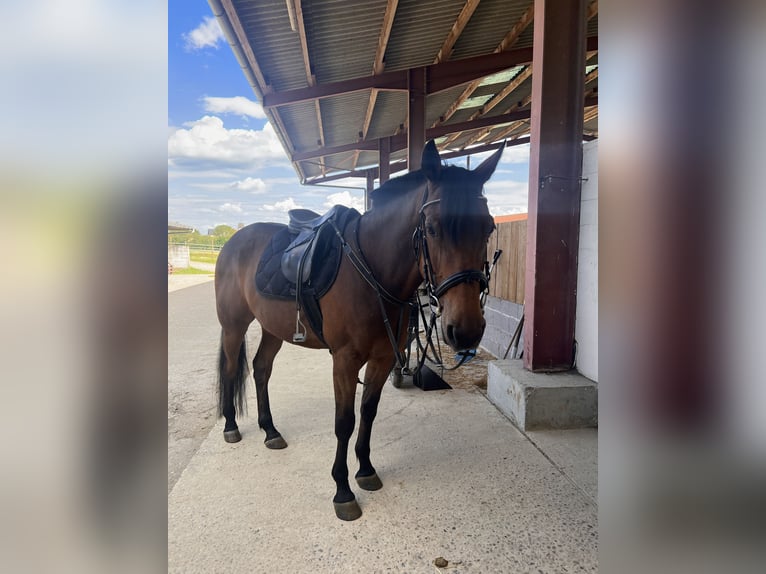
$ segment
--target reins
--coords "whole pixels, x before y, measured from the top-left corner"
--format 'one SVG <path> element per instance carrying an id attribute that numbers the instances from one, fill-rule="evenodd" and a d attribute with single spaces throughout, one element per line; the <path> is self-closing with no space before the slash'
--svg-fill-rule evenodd
<path id="1" fill-rule="evenodd" d="M 429 250 L 425 229 L 425 208 L 441 202 L 441 198 L 427 201 L 429 189 L 427 183 L 418 213 L 419 219 L 413 235 L 413 247 L 416 263 L 420 267 L 420 259 L 422 255 L 424 281 L 431 311 L 426 332 L 426 345 L 422 344 L 416 332 L 408 334 L 408 349 L 412 338 L 417 339 L 418 349 L 418 363 L 417 370 L 421 369 L 428 355 L 429 345 L 434 357 L 432 362 L 446 370 L 452 370 L 458 368 L 468 360 L 469 354 L 464 354 L 458 364 L 452 367 L 444 367 L 440 351 L 436 350 L 433 341 L 433 334 L 441 309 L 440 297 L 451 288 L 463 283 L 478 282 L 481 290 L 480 301 L 483 309 L 488 291 L 491 267 L 486 260 L 484 271 L 473 269 L 459 271 L 449 276 L 442 283 L 437 283 Z M 394 333 L 385 309 L 384 301 L 400 308 L 397 333 L 401 330 L 405 306 L 410 305 L 414 313 L 418 313 L 426 325 L 426 317 L 417 295 L 410 301 L 405 301 L 393 295 L 380 284 L 364 258 L 358 236 L 359 224 L 357 219 L 355 234 L 358 253 L 350 245 L 334 222 L 330 221 L 344 252 L 356 270 L 375 292 L 380 308 L 387 334 L 400 369 L 406 369 L 409 359 L 409 349 L 405 356 L 399 349 L 398 338 Z M 487 201 L 482 195 L 476 198 Z"/>
<path id="2" fill-rule="evenodd" d="M 398 339 L 394 334 L 384 306 L 384 300 L 391 304 L 398 306 L 400 310 L 397 328 L 397 333 L 401 329 L 401 325 L 403 317 L 404 307 L 411 302 L 401 300 L 390 293 L 378 282 L 361 253 L 361 247 L 358 240 L 359 219 L 357 221 L 356 228 L 357 240 L 356 242 L 360 252 L 358 255 L 345 239 L 340 231 L 333 221 L 330 222 L 341 244 L 343 250 L 349 260 L 362 277 L 375 291 L 388 337 L 394 351 L 398 363 L 402 368 L 406 364 L 405 359 L 398 347 Z"/>

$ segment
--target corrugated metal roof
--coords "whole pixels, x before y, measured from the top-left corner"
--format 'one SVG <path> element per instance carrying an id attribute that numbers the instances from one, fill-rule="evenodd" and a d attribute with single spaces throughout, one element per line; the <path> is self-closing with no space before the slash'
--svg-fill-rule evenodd
<path id="1" fill-rule="evenodd" d="M 458 18 L 467 0 L 233 0 L 224 3 L 224 29 L 234 29 L 235 41 L 245 44 L 245 56 L 258 96 L 289 93 L 314 85 L 319 86 L 373 78 L 376 55 L 384 56 L 378 74 L 433 65 L 449 37 L 453 39 L 452 48 L 442 60 L 448 63 L 493 54 L 515 26 L 526 23 L 517 39 L 504 49 L 513 50 L 532 47 L 534 28 L 524 17 L 534 0 L 482 0 L 461 28 Z M 375 90 L 368 88 L 300 101 L 299 97 L 266 110 L 300 177 L 307 179 L 378 166 L 377 141 L 392 136 L 391 163 L 406 158 L 403 140 L 407 127 L 407 91 Z M 527 135 L 529 131 L 528 121 L 505 122 L 493 127 L 486 122 L 507 112 L 528 109 L 532 76 L 520 83 L 514 80 L 527 66 L 523 64 L 430 94 L 426 98 L 426 128 L 440 129 L 459 124 L 462 131 L 437 138 L 437 142 L 451 150 Z M 585 134 L 598 133 L 598 113 L 588 108 Z M 587 36 L 598 36 L 598 14 L 587 21 Z M 597 77 L 585 87 L 590 98 L 598 91 Z M 594 70 L 598 63 L 597 52 L 589 59 L 587 72 Z M 515 88 L 498 102 L 494 98 L 510 84 Z M 388 29 L 384 15 L 396 5 Z M 472 125 L 483 121 L 477 130 Z"/>

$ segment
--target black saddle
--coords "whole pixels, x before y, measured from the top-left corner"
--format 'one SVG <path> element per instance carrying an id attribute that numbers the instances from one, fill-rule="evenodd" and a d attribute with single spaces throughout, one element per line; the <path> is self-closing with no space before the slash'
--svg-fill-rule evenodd
<path id="1" fill-rule="evenodd" d="M 350 209 L 337 204 L 322 216 L 310 210 L 304 209 L 289 210 L 288 214 L 289 218 L 288 229 L 291 233 L 297 233 L 297 235 L 285 249 L 281 259 L 281 269 L 284 276 L 291 282 L 297 285 L 301 285 L 310 282 L 315 250 L 324 244 L 320 239 L 320 234 L 325 232 L 323 228 L 330 220 L 337 221 Z M 334 231 L 329 225 L 326 232 Z"/>
<path id="2" fill-rule="evenodd" d="M 312 211 L 303 209 L 289 211 L 290 223 L 278 231 L 272 238 L 260 259 L 255 276 L 256 287 L 259 293 L 267 297 L 286 300 L 295 300 L 299 312 L 304 311 L 312 329 L 323 341 L 321 312 L 318 303 L 334 283 L 342 255 L 342 250 L 331 220 L 342 233 L 349 223 L 361 215 L 356 210 L 342 206 L 335 206 L 322 216 Z"/>

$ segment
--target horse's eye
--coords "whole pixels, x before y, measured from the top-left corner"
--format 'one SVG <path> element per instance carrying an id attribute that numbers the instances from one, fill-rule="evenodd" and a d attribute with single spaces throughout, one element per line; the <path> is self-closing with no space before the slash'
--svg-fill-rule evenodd
<path id="1" fill-rule="evenodd" d="M 426 229 L 427 232 L 430 236 L 435 237 L 437 233 L 436 234 L 436 230 L 433 225 L 429 224 L 427 224 Z"/>

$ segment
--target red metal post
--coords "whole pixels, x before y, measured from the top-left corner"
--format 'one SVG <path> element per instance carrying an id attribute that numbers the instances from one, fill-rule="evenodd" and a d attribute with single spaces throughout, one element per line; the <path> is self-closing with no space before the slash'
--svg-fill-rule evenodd
<path id="1" fill-rule="evenodd" d="M 556 371 L 570 368 L 573 360 L 576 305 L 577 271 L 582 163 L 583 98 L 586 39 L 585 0 L 535 0 L 530 170 L 529 187 L 529 206 L 525 288 L 524 367 L 533 371 Z"/>
<path id="2" fill-rule="evenodd" d="M 420 168 L 422 152 L 425 145 L 425 134 L 426 130 L 425 121 L 426 83 L 426 69 L 422 67 L 409 70 L 408 93 L 408 146 L 408 168 L 411 172 Z"/>
<path id="3" fill-rule="evenodd" d="M 378 140 L 379 148 L 379 181 L 380 185 L 388 181 L 390 174 L 390 162 L 391 142 L 389 137 L 383 137 Z"/>

